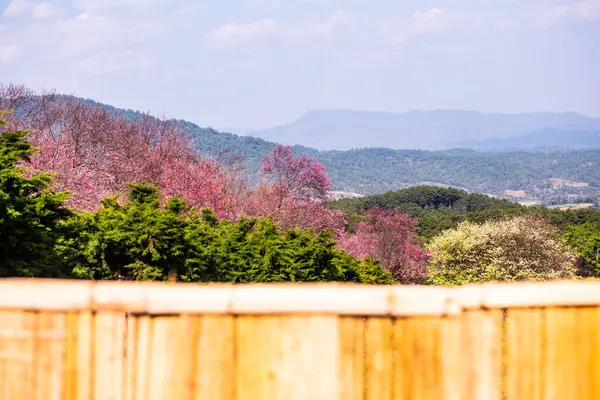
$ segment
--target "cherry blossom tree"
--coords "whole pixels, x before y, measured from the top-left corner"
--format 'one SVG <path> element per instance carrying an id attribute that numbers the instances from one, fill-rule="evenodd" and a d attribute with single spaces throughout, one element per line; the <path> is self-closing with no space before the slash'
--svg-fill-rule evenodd
<path id="1" fill-rule="evenodd" d="M 277 145 L 271 152 L 263 157 L 261 170 L 264 178 L 257 188 L 251 189 L 246 193 L 244 200 L 239 202 L 240 206 L 240 214 L 251 216 L 272 216 L 282 229 L 292 228 L 311 229 L 316 232 L 329 231 L 333 232 L 336 238 L 342 237 L 346 223 L 343 213 L 331 211 L 323 205 L 323 200 L 327 199 L 331 184 L 324 165 L 306 155 L 294 156 L 289 146 Z"/>
<path id="2" fill-rule="evenodd" d="M 282 229 L 296 228 L 305 229 L 311 229 L 317 233 L 324 231 L 333 232 L 336 239 L 343 236 L 346 225 L 346 221 L 342 212 L 329 210 L 319 199 L 286 197 L 280 198 L 281 192 L 278 186 L 265 183 L 262 183 L 259 187 L 250 191 L 245 199 L 241 204 L 241 214 L 252 216 L 272 216 Z"/>
<path id="3" fill-rule="evenodd" d="M 281 203 L 285 198 L 292 197 L 298 199 L 315 198 L 322 199 L 326 199 L 331 186 L 331 182 L 327 174 L 326 167 L 314 159 L 306 155 L 294 156 L 291 150 L 291 147 L 278 144 L 271 152 L 263 157 L 262 162 L 262 172 L 274 182 L 274 192 Z"/>
<path id="4" fill-rule="evenodd" d="M 427 277 L 426 268 L 429 257 L 428 253 L 415 243 L 416 223 L 412 218 L 395 210 L 386 210 L 375 208 L 365 214 L 365 221 L 359 223 L 356 234 L 342 237 L 338 245 L 352 255 L 360 259 L 371 258 L 379 260 L 382 266 L 388 270 L 399 283 L 417 283 Z"/>
<path id="5" fill-rule="evenodd" d="M 71 191 L 69 205 L 75 209 L 92 210 L 99 206 L 100 200 L 108 196 L 124 194 L 127 189 L 127 183 L 149 182 L 158 185 L 162 189 L 164 196 L 179 195 L 195 207 L 211 206 L 220 217 L 230 217 L 235 210 L 224 189 L 224 180 L 216 161 L 202 159 L 194 150 L 189 135 L 174 121 L 161 120 L 145 115 L 132 120 L 110 114 L 99 106 L 91 105 L 74 98 L 61 98 L 44 105 L 30 121 L 31 131 L 28 139 L 39 149 L 29 165 L 35 171 L 53 172 L 56 176 L 55 189 Z"/>

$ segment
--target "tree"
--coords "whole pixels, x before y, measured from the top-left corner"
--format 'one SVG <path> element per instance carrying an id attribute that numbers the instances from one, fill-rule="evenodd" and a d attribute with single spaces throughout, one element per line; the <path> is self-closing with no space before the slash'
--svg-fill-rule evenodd
<path id="1" fill-rule="evenodd" d="M 257 188 L 250 190 L 246 198 L 241 203 L 241 214 L 252 217 L 266 217 L 271 216 L 279 225 L 283 229 L 297 228 L 302 229 L 311 229 L 317 233 L 328 231 L 334 233 L 335 238 L 339 239 L 344 232 L 346 221 L 343 213 L 326 208 L 320 200 L 309 198 L 300 199 L 292 197 L 279 198 L 281 193 L 276 186 L 263 183 Z"/>
<path id="2" fill-rule="evenodd" d="M 190 137 L 177 122 L 157 119 L 144 114 L 130 119 L 109 113 L 106 109 L 72 98 L 61 97 L 45 103 L 31 119 L 32 128 L 30 139 L 40 150 L 31 160 L 31 167 L 38 171 L 55 173 L 56 178 L 52 186 L 57 190 L 67 190 L 72 193 L 67 205 L 79 210 L 95 210 L 105 197 L 125 194 L 128 183 L 151 182 L 159 186 L 165 196 L 178 195 L 187 200 L 190 205 L 200 207 L 211 206 L 220 217 L 231 217 L 235 210 L 231 194 L 225 190 L 225 179 L 216 162 L 201 158 L 194 150 Z"/>
<path id="3" fill-rule="evenodd" d="M 389 283 L 394 280 L 374 261 L 359 261 L 336 247 L 330 233 L 316 234 L 310 231 L 292 230 L 281 231 L 270 218 L 241 218 L 237 221 L 221 220 L 209 209 L 205 208 L 200 212 L 188 208 L 185 202 L 175 197 L 170 198 L 164 203 L 160 202 L 161 195 L 157 187 L 141 184 L 132 185 L 126 202 L 120 205 L 115 198 L 106 199 L 96 212 L 80 213 L 69 221 L 67 234 L 57 246 L 61 255 L 73 266 L 75 277 L 96 279 L 113 279 L 119 277 L 141 280 L 166 280 L 173 271 L 180 281 L 224 282 L 333 281 L 348 281 L 372 283 Z"/>
<path id="4" fill-rule="evenodd" d="M 239 214 L 252 217 L 259 216 L 265 217 L 270 216 L 278 223 L 280 228 L 285 229 L 299 228 L 304 229 L 311 229 L 317 233 L 332 231 L 336 239 L 340 238 L 344 231 L 346 223 L 343 213 L 330 210 L 323 205 L 323 200 L 327 198 L 331 184 L 324 166 L 306 155 L 294 156 L 289 146 L 277 145 L 271 152 L 263 157 L 262 172 L 270 179 L 261 181 L 258 187 L 247 191 L 245 197 L 239 201 L 240 207 Z"/>
<path id="5" fill-rule="evenodd" d="M 262 171 L 274 180 L 274 185 L 278 197 L 281 203 L 287 196 L 298 199 L 313 198 L 326 199 L 329 191 L 331 187 L 331 183 L 327 174 L 325 166 L 314 159 L 306 155 L 294 156 L 290 146 L 285 146 L 278 144 L 271 152 L 263 157 L 262 162 Z"/>
<path id="6" fill-rule="evenodd" d="M 577 253 L 579 257 L 579 275 L 600 277 L 600 228 L 588 222 L 581 225 L 572 225 L 567 227 L 564 236 L 567 241 Z"/>
<path id="7" fill-rule="evenodd" d="M 431 259 L 428 270 L 431 283 L 441 285 L 454 285 L 475 282 L 533 280 L 543 280 L 574 277 L 576 256 L 561 237 L 560 232 L 549 224 L 546 219 L 536 215 L 527 215 L 491 221 L 480 224 L 465 222 L 455 229 L 447 230 L 432 240 L 428 247 L 431 253 Z"/>
<path id="8" fill-rule="evenodd" d="M 48 189 L 52 182 L 51 177 L 45 174 L 26 176 L 27 170 L 19 164 L 28 161 L 34 153 L 34 148 L 25 140 L 28 132 L 2 130 L 3 124 L 0 120 L 0 277 L 24 276 L 33 277 L 63 277 L 67 274 L 60 259 L 54 251 L 54 245 L 59 236 L 59 225 L 62 219 L 69 217 L 70 212 L 62 206 L 68 197 L 66 193 L 54 193 Z"/>
<path id="9" fill-rule="evenodd" d="M 416 222 L 406 215 L 402 214 L 395 210 L 385 210 L 377 208 L 373 208 L 366 213 L 362 222 L 359 223 L 355 234 L 342 239 L 339 246 L 359 259 L 371 258 L 378 260 L 385 269 L 390 272 L 398 283 L 420 283 L 426 276 L 426 267 L 429 255 L 415 242 Z"/>

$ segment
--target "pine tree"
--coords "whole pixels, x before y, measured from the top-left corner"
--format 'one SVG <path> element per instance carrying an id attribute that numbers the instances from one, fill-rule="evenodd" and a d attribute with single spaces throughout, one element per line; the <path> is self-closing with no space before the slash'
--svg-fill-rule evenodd
<path id="1" fill-rule="evenodd" d="M 26 140 L 27 131 L 0 131 L 0 277 L 28 276 L 33 277 L 62 277 L 67 275 L 64 265 L 54 251 L 54 245 L 60 234 L 60 222 L 71 214 L 63 205 L 67 198 L 67 193 L 54 193 L 48 189 L 52 181 L 51 176 L 46 174 L 30 176 L 20 163 L 28 160 L 35 150 Z M 0 120 L 0 129 L 5 124 Z"/>

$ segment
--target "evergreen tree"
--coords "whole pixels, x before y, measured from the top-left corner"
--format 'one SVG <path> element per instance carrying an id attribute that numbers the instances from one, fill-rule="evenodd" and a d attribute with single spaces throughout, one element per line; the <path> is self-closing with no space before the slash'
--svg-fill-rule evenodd
<path id="1" fill-rule="evenodd" d="M 105 200 L 97 212 L 79 214 L 69 221 L 66 236 L 60 241 L 59 250 L 72 267 L 75 277 L 98 279 L 113 279 L 120 276 L 140 280 L 167 280 L 172 272 L 176 273 L 178 280 L 190 282 L 218 282 L 349 281 L 371 283 L 392 283 L 394 279 L 373 260 L 359 261 L 336 247 L 330 233 L 315 234 L 311 231 L 290 230 L 282 232 L 270 218 L 241 219 L 234 223 L 227 220 L 219 221 L 212 210 L 189 210 L 185 202 L 177 198 L 170 198 L 163 207 L 158 188 L 144 184 L 133 184 L 126 204 L 121 205 L 113 198 Z"/>
<path id="2" fill-rule="evenodd" d="M 55 193 L 47 189 L 51 183 L 51 177 L 45 173 L 28 177 L 27 170 L 20 166 L 21 162 L 28 160 L 35 150 L 26 140 L 27 131 L 1 131 L 0 136 L 0 277 L 28 276 L 33 277 L 64 277 L 67 273 L 53 249 L 60 232 L 59 223 L 71 214 L 63 205 L 67 198 L 67 193 Z M 0 120 L 0 126 L 5 124 Z"/>

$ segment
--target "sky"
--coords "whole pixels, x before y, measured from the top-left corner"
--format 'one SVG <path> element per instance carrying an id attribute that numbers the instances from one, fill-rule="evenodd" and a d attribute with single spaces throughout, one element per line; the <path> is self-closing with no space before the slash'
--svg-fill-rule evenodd
<path id="1" fill-rule="evenodd" d="M 36 90 L 46 88 L 122 107 L 193 121 L 200 125 L 237 131 L 253 130 L 291 122 L 312 109 L 346 109 L 403 112 L 415 109 L 462 109 L 489 112 L 551 112 L 572 111 L 600 118 L 600 0 L 211 0 L 0 0 L 0 83 L 20 83 Z"/>

